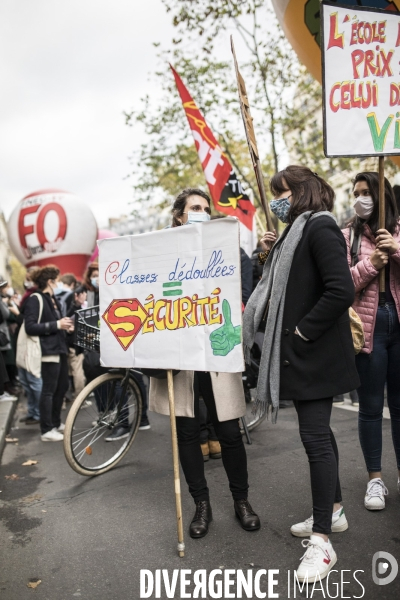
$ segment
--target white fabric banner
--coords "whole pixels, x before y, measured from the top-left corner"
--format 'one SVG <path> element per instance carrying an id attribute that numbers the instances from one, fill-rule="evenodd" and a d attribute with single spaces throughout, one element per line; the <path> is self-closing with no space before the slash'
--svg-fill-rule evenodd
<path id="1" fill-rule="evenodd" d="M 239 223 L 234 217 L 142 234 L 99 241 L 100 315 L 101 364 L 108 367 L 134 367 L 226 372 L 240 372 L 244 370 L 241 328 L 242 320 L 239 239 Z"/>
<path id="2" fill-rule="evenodd" d="M 400 59 L 400 14 L 391 11 L 360 7 L 354 8 L 339 6 L 332 2 L 327 2 L 322 5 L 322 34 L 324 118 L 324 132 L 325 154 L 329 156 L 371 156 L 400 154 L 400 83 L 399 69 Z"/>

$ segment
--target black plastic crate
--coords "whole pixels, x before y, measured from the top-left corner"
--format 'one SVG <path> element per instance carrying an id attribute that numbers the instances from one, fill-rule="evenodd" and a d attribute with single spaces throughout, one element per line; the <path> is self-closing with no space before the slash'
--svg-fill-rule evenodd
<path id="1" fill-rule="evenodd" d="M 80 310 L 75 313 L 75 321 L 76 335 L 75 344 L 87 350 L 92 351 L 100 352 L 100 322 L 99 305 Z"/>

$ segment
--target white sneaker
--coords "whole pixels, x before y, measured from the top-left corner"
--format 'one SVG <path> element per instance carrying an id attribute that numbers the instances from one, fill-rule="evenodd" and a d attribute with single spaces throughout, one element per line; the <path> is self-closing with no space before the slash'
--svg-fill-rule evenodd
<path id="1" fill-rule="evenodd" d="M 53 428 L 53 429 L 46 433 L 41 435 L 41 440 L 44 442 L 52 442 L 63 441 L 64 437 L 62 433 L 58 432 L 56 428 Z"/>
<path id="2" fill-rule="evenodd" d="M 329 540 L 326 542 L 320 536 L 312 535 L 309 540 L 302 540 L 302 546 L 307 549 L 301 560 L 301 562 L 297 570 L 297 578 L 299 582 L 307 581 L 311 584 L 317 580 L 325 578 L 337 562 L 337 556 Z"/>
<path id="3" fill-rule="evenodd" d="M 58 432 L 63 432 L 65 428 L 65 424 L 61 422 L 60 426 L 57 428 L 56 428 Z"/>
<path id="4" fill-rule="evenodd" d="M 364 500 L 364 506 L 369 510 L 381 510 L 385 508 L 385 500 L 384 496 L 388 495 L 388 491 L 381 478 L 374 478 L 368 482 L 366 494 Z"/>
<path id="5" fill-rule="evenodd" d="M 313 531 L 313 516 L 312 516 L 303 522 L 295 524 L 290 528 L 292 535 L 299 537 L 308 537 L 312 535 Z M 344 513 L 344 508 L 342 507 L 332 515 L 332 524 L 331 529 L 333 533 L 346 531 L 348 528 L 348 523 L 346 517 Z"/>
<path id="6" fill-rule="evenodd" d="M 0 401 L 16 401 L 18 398 L 16 396 L 12 395 L 5 391 L 4 393 L 0 395 Z"/>

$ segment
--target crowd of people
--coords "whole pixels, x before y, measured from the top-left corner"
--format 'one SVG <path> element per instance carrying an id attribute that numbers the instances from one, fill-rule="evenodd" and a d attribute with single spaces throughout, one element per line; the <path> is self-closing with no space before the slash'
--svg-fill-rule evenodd
<path id="1" fill-rule="evenodd" d="M 27 412 L 19 421 L 28 425 L 39 425 L 41 442 L 55 442 L 63 440 L 64 424 L 61 417 L 62 411 L 68 401 L 73 401 L 88 383 L 102 372 L 97 352 L 94 359 L 75 343 L 75 314 L 81 309 L 99 304 L 98 279 L 98 263 L 91 263 L 82 283 L 70 272 L 61 276 L 58 268 L 52 265 L 29 268 L 26 273 L 23 296 L 15 292 L 6 280 L 0 282 L 1 299 L 0 306 L 0 400 L 17 400 L 18 395 L 23 389 L 27 399 Z M 145 406 L 140 425 L 142 429 L 150 429 Z M 92 370 L 94 361 L 98 370 Z"/>
<path id="2" fill-rule="evenodd" d="M 358 173 L 353 182 L 353 216 L 341 231 L 333 214 L 335 193 L 329 184 L 305 166 L 289 166 L 271 179 L 271 211 L 285 226 L 280 235 L 270 230 L 261 238 L 257 266 L 242 252 L 243 349 L 247 361 L 256 343 L 260 353 L 255 409 L 268 411 L 275 423 L 280 409 L 293 404 L 297 413 L 300 437 L 309 461 L 313 515 L 290 528 L 293 536 L 308 538 L 302 541 L 305 551 L 296 574 L 300 581 L 326 577 L 338 559 L 329 535 L 349 528 L 342 502 L 339 468 L 339 449 L 330 425 L 333 401 L 349 392 L 358 408 L 359 437 L 368 475 L 364 506 L 371 511 L 384 509 L 388 490 L 382 478 L 382 421 L 385 399 L 390 412 L 393 444 L 398 467 L 397 486 L 400 494 L 400 222 L 393 188 L 385 178 L 385 228 L 379 228 L 379 180 L 377 172 Z M 61 413 L 64 400 L 80 393 L 86 382 L 99 374 L 98 357 L 86 356 L 75 343 L 74 324 L 76 310 L 99 303 L 98 264 L 91 264 L 82 283 L 69 273 L 60 277 L 58 269 L 51 265 L 27 271 L 24 297 L 18 298 L 6 281 L 1 282 L 0 323 L 0 399 L 13 398 L 22 385 L 28 400 L 28 413 L 21 419 L 27 424 L 40 424 L 42 441 L 58 441 L 63 439 Z M 261 528 L 260 518 L 248 501 L 249 482 L 246 453 L 238 421 L 246 411 L 242 373 L 180 371 L 174 379 L 178 444 L 181 466 L 196 509 L 189 530 L 192 538 L 203 538 L 208 532 L 213 513 L 203 464 L 209 457 L 222 458 L 233 500 L 234 512 L 242 528 L 249 532 Z M 210 196 L 198 189 L 185 189 L 173 203 L 171 228 L 211 219 Z M 167 415 L 167 380 L 150 377 L 149 409 Z M 352 307 L 364 334 L 361 350 L 356 345 L 349 312 Z M 23 342 L 27 335 L 40 340 L 40 362 Z M 385 293 L 379 290 L 379 273 L 385 269 Z M 145 429 L 150 428 L 145 409 L 141 425 Z M 119 430 L 109 436 L 118 439 L 126 433 Z"/>

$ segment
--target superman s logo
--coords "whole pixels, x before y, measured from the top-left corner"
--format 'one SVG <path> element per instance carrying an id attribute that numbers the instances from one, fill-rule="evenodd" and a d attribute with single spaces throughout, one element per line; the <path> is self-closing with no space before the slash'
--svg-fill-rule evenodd
<path id="1" fill-rule="evenodd" d="M 140 302 L 136 299 L 121 299 L 112 301 L 102 316 L 103 319 L 110 329 L 113 334 L 124 350 L 127 350 L 142 328 L 144 323 L 149 315 Z"/>

